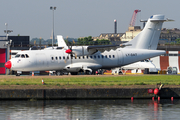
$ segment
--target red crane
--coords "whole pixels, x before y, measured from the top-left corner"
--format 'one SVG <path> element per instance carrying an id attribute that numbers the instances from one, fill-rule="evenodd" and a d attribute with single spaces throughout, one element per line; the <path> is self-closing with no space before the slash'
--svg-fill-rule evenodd
<path id="1" fill-rule="evenodd" d="M 138 12 L 141 12 L 141 10 L 137 10 L 139 9 L 135 10 L 134 11 L 131 19 L 130 26 L 134 26 L 135 25 L 136 17 Z"/>

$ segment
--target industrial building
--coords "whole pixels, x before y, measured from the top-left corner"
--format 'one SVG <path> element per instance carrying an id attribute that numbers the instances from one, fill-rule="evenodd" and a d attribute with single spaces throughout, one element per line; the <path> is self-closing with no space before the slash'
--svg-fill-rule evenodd
<path id="1" fill-rule="evenodd" d="M 0 59 L 1 57 L 0 62 L 0 75 L 7 74 L 9 74 L 9 70 L 5 68 L 4 64 L 13 56 L 19 51 L 24 50 L 28 50 L 29 48 L 29 36 L 6 36 L 8 37 L 4 36 L 0 36 Z"/>
<path id="2" fill-rule="evenodd" d="M 4 65 L 5 63 L 8 59 L 7 60 L 8 55 L 7 57 L 8 54 L 8 52 L 9 44 L 8 46 L 9 42 L 6 37 L 7 36 L 0 36 L 0 74 L 6 74 L 6 69 Z"/>

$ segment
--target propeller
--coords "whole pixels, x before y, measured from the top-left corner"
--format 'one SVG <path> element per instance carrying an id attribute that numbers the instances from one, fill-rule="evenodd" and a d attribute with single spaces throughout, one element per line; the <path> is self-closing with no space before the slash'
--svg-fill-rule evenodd
<path id="1" fill-rule="evenodd" d="M 65 52 L 70 55 L 71 63 L 72 65 L 72 61 L 73 55 L 74 53 L 76 58 L 77 58 L 77 56 L 72 50 L 72 44 L 70 47 L 68 40 L 68 35 L 66 38 L 67 40 L 67 44 L 68 48 Z M 66 60 L 65 58 L 65 64 L 66 62 L 67 58 Z"/>
<path id="2" fill-rule="evenodd" d="M 68 40 L 68 36 L 66 37 L 67 41 L 68 48 L 65 52 L 68 54 L 70 54 L 72 60 L 73 54 L 75 55 L 75 58 L 77 58 L 77 54 L 72 51 L 72 44 L 70 47 Z M 74 39 L 73 42 L 74 44 Z"/>

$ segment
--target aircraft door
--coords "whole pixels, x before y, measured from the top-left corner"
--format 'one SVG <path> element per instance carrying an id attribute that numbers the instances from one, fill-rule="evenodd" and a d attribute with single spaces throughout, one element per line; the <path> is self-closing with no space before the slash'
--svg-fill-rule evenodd
<path id="1" fill-rule="evenodd" d="M 121 66 L 124 62 L 123 54 L 121 50 L 117 50 L 118 61 L 118 65 L 120 65 Z"/>

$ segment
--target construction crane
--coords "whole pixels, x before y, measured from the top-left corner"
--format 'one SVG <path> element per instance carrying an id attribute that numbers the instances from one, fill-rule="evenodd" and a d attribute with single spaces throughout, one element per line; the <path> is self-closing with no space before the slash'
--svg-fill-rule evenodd
<path id="1" fill-rule="evenodd" d="M 135 25 L 136 17 L 138 12 L 141 12 L 141 10 L 137 10 L 139 9 L 135 10 L 134 11 L 130 22 L 130 26 L 134 26 Z"/>

